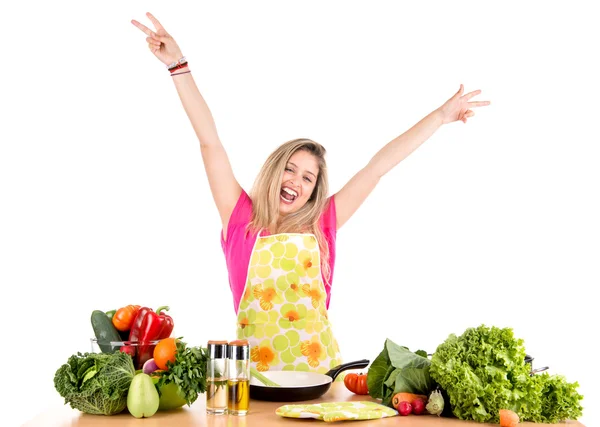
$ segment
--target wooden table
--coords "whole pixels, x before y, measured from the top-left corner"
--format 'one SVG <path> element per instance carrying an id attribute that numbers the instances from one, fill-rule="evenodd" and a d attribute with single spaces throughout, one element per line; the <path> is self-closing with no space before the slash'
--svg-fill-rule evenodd
<path id="1" fill-rule="evenodd" d="M 181 427 L 192 426 L 238 427 L 254 426 L 265 427 L 282 425 L 302 427 L 333 424 L 340 426 L 351 424 L 357 427 L 378 427 L 393 426 L 416 427 L 420 426 L 439 427 L 498 426 L 498 424 L 486 424 L 428 415 L 395 416 L 376 420 L 351 421 L 331 423 L 315 420 L 284 418 L 275 414 L 276 408 L 285 404 L 281 402 L 268 402 L 251 400 L 249 414 L 242 417 L 227 415 L 214 416 L 205 414 L 205 398 L 202 394 L 191 407 L 185 406 L 181 409 L 170 411 L 160 411 L 150 418 L 137 419 L 125 411 L 121 414 L 112 416 L 103 416 L 84 414 L 78 411 L 71 409 L 68 405 L 56 408 L 41 414 L 23 426 L 28 427 L 41 426 L 45 427 L 118 426 L 168 427 L 173 426 Z M 378 401 L 367 396 L 354 395 L 346 389 L 342 382 L 334 382 L 328 392 L 319 399 L 309 402 L 293 402 L 297 403 L 314 403 L 344 401 L 358 401 L 363 400 Z M 560 426 L 585 427 L 578 421 L 569 421 L 561 424 L 545 424 L 521 423 L 520 426 Z"/>

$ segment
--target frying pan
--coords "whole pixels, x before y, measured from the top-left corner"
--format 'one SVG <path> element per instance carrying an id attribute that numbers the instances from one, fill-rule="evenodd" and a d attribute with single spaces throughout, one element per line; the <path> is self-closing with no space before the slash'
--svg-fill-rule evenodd
<path id="1" fill-rule="evenodd" d="M 545 366 L 546 367 L 537 368 L 535 369 L 531 368 L 530 375 L 531 376 L 539 372 L 542 372 L 549 369 L 549 367 Z M 525 362 L 527 365 L 527 363 L 533 366 L 533 363 L 534 357 L 531 357 L 533 356 L 527 354 L 525 358 Z"/>
<path id="2" fill-rule="evenodd" d="M 339 365 L 324 374 L 313 372 L 289 371 L 267 371 L 261 373 L 267 378 L 280 385 L 277 387 L 267 386 L 261 383 L 258 379 L 251 377 L 250 384 L 250 398 L 257 400 L 284 402 L 292 402 L 309 400 L 318 398 L 328 391 L 333 381 L 343 370 L 366 368 L 369 364 L 369 360 L 364 359 L 358 361 L 350 362 Z"/>

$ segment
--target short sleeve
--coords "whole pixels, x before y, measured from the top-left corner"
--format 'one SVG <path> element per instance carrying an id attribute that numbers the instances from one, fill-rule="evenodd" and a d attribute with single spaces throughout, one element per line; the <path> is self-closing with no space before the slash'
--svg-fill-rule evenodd
<path id="1" fill-rule="evenodd" d="M 232 235 L 232 230 L 241 226 L 244 230 L 251 220 L 252 210 L 252 202 L 246 191 L 242 189 L 241 193 L 229 219 L 227 227 L 227 243 L 223 237 L 223 233 L 221 230 L 221 241 L 223 246 L 227 245 Z"/>
<path id="2" fill-rule="evenodd" d="M 337 228 L 336 209 L 334 197 L 332 194 L 328 199 L 325 209 L 321 217 L 320 221 L 320 225 L 323 231 L 328 230 L 334 234 L 335 234 Z"/>

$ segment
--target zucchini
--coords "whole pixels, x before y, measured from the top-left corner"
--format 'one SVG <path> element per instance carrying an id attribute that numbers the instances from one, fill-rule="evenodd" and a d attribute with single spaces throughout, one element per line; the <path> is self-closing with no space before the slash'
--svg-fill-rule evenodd
<path id="1" fill-rule="evenodd" d="M 103 353 L 111 353 L 119 349 L 114 347 L 109 343 L 112 341 L 121 341 L 121 338 L 118 332 L 112 323 L 111 319 L 103 312 L 99 310 L 93 310 L 91 317 L 91 321 L 96 339 L 100 348 Z"/>

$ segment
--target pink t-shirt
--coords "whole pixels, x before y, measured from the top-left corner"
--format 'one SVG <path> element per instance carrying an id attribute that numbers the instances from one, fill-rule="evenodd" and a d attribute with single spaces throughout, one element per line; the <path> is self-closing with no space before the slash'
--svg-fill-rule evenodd
<path id="1" fill-rule="evenodd" d="M 251 220 L 252 212 L 252 202 L 247 193 L 243 189 L 228 222 L 226 242 L 221 232 L 221 244 L 225 255 L 229 278 L 229 282 L 233 297 L 234 308 L 236 313 L 245 287 L 250 257 L 257 235 L 250 232 L 246 235 L 246 227 Z M 329 263 L 331 272 L 329 282 L 325 277 L 324 279 L 327 296 L 325 307 L 329 307 L 331 287 L 335 262 L 335 248 L 337 225 L 334 197 L 331 196 L 319 222 L 329 247 Z"/>

